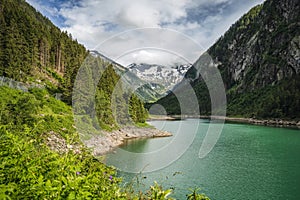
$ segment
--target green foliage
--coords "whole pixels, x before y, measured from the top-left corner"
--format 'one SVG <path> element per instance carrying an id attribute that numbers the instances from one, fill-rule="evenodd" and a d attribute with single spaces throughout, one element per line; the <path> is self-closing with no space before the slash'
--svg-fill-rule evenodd
<path id="1" fill-rule="evenodd" d="M 6 98 L 0 98 L 1 107 L 0 132 L 0 193 L 1 199 L 109 199 L 125 199 L 125 193 L 122 193 L 118 185 L 120 179 L 115 177 L 116 173 L 114 169 L 108 167 L 101 163 L 90 154 L 89 151 L 82 147 L 79 152 L 70 150 L 65 153 L 54 152 L 46 145 L 48 136 L 51 131 L 57 133 L 71 145 L 79 145 L 80 143 L 78 135 L 73 127 L 73 119 L 70 107 L 50 96 L 45 90 L 33 89 L 28 93 L 23 93 L 19 91 L 4 87 L 0 87 L 0 95 Z M 8 118 L 6 113 L 9 113 L 10 119 Z M 13 109 L 11 105 L 15 105 Z M 32 114 L 29 110 L 33 110 Z"/>
<path id="2" fill-rule="evenodd" d="M 34 105 L 38 105 L 39 103 L 34 97 L 34 96 L 28 93 L 24 93 L 20 91 L 16 90 L 13 90 L 6 87 L 0 87 L 0 93 L 1 97 L 0 106 L 0 124 L 14 124 L 17 126 L 21 126 L 19 125 L 26 124 L 33 125 L 36 121 L 33 116 L 33 115 L 37 114 L 38 108 Z"/>
<path id="3" fill-rule="evenodd" d="M 193 189 L 195 190 L 191 190 L 191 193 L 187 195 L 187 200 L 209 200 L 209 198 L 204 194 L 200 194 L 197 192 L 201 189 Z"/>
<path id="4" fill-rule="evenodd" d="M 165 190 L 156 182 L 154 182 L 154 185 L 150 187 L 147 191 L 143 192 L 142 191 L 136 192 L 135 188 L 133 188 L 133 183 L 131 183 L 124 188 L 125 190 L 126 195 L 127 199 L 138 200 L 174 200 L 174 198 L 170 197 L 169 197 L 172 193 L 173 192 L 172 189 L 169 189 Z M 139 180 L 137 178 L 137 184 L 139 184 Z"/>
<path id="5" fill-rule="evenodd" d="M 193 89 L 192 93 L 196 93 L 195 94 L 197 98 L 200 112 L 203 115 L 209 115 L 211 111 L 211 103 L 208 88 L 204 82 L 198 79 L 193 82 L 191 82 Z M 195 108 L 189 106 L 182 110 L 181 109 L 180 104 L 177 98 L 174 93 L 171 93 L 164 98 L 163 98 L 157 101 L 156 104 L 160 104 L 163 105 L 166 110 L 167 114 L 171 115 L 184 114 L 197 114 L 199 113 L 195 113 Z M 179 92 L 181 96 L 187 97 L 185 100 L 187 101 L 191 101 L 188 97 L 190 93 L 192 92 L 187 88 L 180 88 L 176 91 L 177 95 Z M 146 105 L 149 109 L 150 105 L 150 104 Z M 155 113 L 158 114 L 158 115 L 163 113 Z"/>
<path id="6" fill-rule="evenodd" d="M 161 189 L 163 188 L 156 183 L 158 182 L 155 182 L 153 187 L 152 185 L 150 188 L 149 195 L 150 198 L 148 199 L 159 200 L 163 200 L 167 199 L 171 200 L 173 198 L 169 198 L 167 197 L 171 194 L 172 190 L 171 189 L 165 190 Z"/>
<path id="7" fill-rule="evenodd" d="M 13 199 L 46 199 L 90 199 L 94 198 L 101 199 L 122 199 L 123 194 L 121 193 L 117 184 L 119 179 L 109 177 L 115 175 L 114 171 L 93 158 L 88 152 L 82 151 L 81 154 L 75 154 L 71 152 L 61 155 L 51 151 L 38 140 L 33 129 L 28 129 L 23 132 L 16 132 L 12 133 L 2 126 L 0 130 L 1 134 L 1 162 L 0 166 L 1 172 L 0 183 L 4 186 L 10 186 L 9 188 L 5 187 L 1 188 L 1 192 Z"/>
<path id="8" fill-rule="evenodd" d="M 258 5 L 254 7 L 240 19 L 237 23 L 237 28 L 238 30 L 243 29 L 247 29 L 249 24 L 251 24 L 256 23 L 257 17 L 261 11 L 261 10 L 263 7 L 263 5 Z"/>
<path id="9" fill-rule="evenodd" d="M 5 76 L 22 82 L 40 80 L 52 86 L 53 84 L 60 88 L 64 95 L 64 100 L 70 103 L 71 91 L 75 77 L 80 66 L 87 54 L 85 47 L 72 38 L 69 33 L 60 31 L 57 27 L 52 24 L 50 20 L 43 16 L 27 3 L 22 0 L 1 0 L 0 5 L 0 22 L 1 26 L 0 35 L 0 76 Z"/>
<path id="10" fill-rule="evenodd" d="M 268 86 L 264 88 L 247 93 L 241 94 L 234 94 L 228 95 L 229 102 L 228 109 L 228 114 L 233 116 L 238 115 L 245 117 L 268 118 L 273 118 L 296 119 L 300 119 L 300 79 L 299 75 L 283 80 L 276 85 L 272 86 Z"/>
<path id="11" fill-rule="evenodd" d="M 85 48 L 76 41 L 67 32 L 63 32 L 53 25 L 50 20 L 44 17 L 26 2 L 22 0 L 8 0 L 0 2 L 0 20 L 1 24 L 0 37 L 0 75 L 9 77 L 19 81 L 42 81 L 52 93 L 63 93 L 62 100 L 71 105 L 71 97 L 75 79 L 79 69 L 88 54 Z M 126 100 L 125 94 L 121 91 L 117 91 L 118 97 L 116 103 L 112 102 L 112 92 L 116 89 L 115 87 L 120 78 L 114 70 L 111 64 L 105 70 L 101 77 L 96 94 L 96 107 L 97 115 L 101 127 L 109 130 L 118 128 L 118 123 L 114 118 L 125 119 L 129 112 L 124 110 Z M 132 121 L 137 122 L 144 122 L 146 116 L 143 115 L 144 109 L 141 102 L 134 101 L 134 107 L 141 110 L 132 110 L 132 116 L 137 117 Z M 103 62 L 100 58 L 90 58 L 88 65 L 99 64 L 101 69 L 109 64 Z M 88 71 L 89 80 L 95 80 L 99 71 Z M 11 102 L 12 107 L 19 102 Z M 85 105 L 85 107 L 92 107 L 95 105 Z M 51 102 L 51 97 L 46 99 Z M 18 106 L 14 112 L 18 112 Z M 42 103 L 46 102 L 43 99 Z"/>
<path id="12" fill-rule="evenodd" d="M 93 157 L 89 151 L 82 146 L 74 126 L 74 120 L 70 106 L 53 98 L 49 91 L 33 88 L 27 93 L 5 87 L 0 87 L 0 199 L 128 199 L 128 194 L 122 192 L 119 186 L 120 179 L 116 177 L 116 171 L 112 168 L 106 166 Z M 25 82 L 43 82 L 51 92 L 62 92 L 64 101 L 70 104 L 72 91 L 76 75 L 83 61 L 87 55 L 86 49 L 75 40 L 67 32 L 63 32 L 53 25 L 50 20 L 43 16 L 23 0 L 0 0 L 0 76 L 4 76 Z M 101 125 L 107 129 L 117 128 L 119 123 L 114 120 L 113 115 L 118 109 L 111 107 L 111 95 L 116 83 L 120 77 L 114 72 L 113 67 L 109 66 L 97 87 L 96 98 L 96 111 Z M 121 99 L 116 106 L 123 107 L 122 102 L 130 101 L 130 114 L 123 110 L 116 114 L 124 116 L 130 115 L 138 125 L 144 124 L 147 114 L 141 101 L 134 95 L 130 96 L 118 90 L 118 95 Z M 68 145 L 76 145 L 80 147 L 79 151 L 74 151 L 68 147 L 63 152 L 50 150 L 48 142 L 49 135 L 56 133 Z M 150 193 L 140 196 L 136 194 L 132 195 L 132 199 L 166 199 L 170 192 L 169 190 L 164 191 L 156 184 L 150 188 Z M 90 74 L 94 79 L 99 73 L 90 72 Z M 85 105 L 84 109 L 89 109 L 91 105 Z M 89 121 L 84 115 L 81 119 Z M 90 123 L 96 123 L 93 119 Z"/>
<path id="13" fill-rule="evenodd" d="M 298 74 L 290 78 L 281 81 L 275 85 L 270 85 L 266 87 L 252 91 L 244 93 L 238 93 L 236 87 L 232 87 L 231 89 L 227 91 L 227 115 L 230 116 L 249 117 L 253 117 L 261 119 L 268 118 L 296 119 L 300 119 L 300 78 Z M 210 114 L 210 97 L 208 91 L 203 82 L 200 81 L 193 85 L 193 87 L 197 96 L 201 114 Z M 165 105 L 168 114 L 180 114 L 180 107 L 175 96 L 176 95 L 170 95 L 156 102 Z"/>
<path id="14" fill-rule="evenodd" d="M 140 200 L 173 200 L 175 199 L 171 197 L 173 192 L 173 189 L 169 189 L 165 190 L 162 186 L 155 181 L 153 185 L 147 190 L 143 192 L 141 191 L 137 191 L 141 184 L 142 184 L 142 180 L 140 180 L 139 174 L 129 183 L 128 183 L 124 186 L 125 192 L 127 196 L 127 199 Z M 193 189 L 195 190 L 190 189 L 191 193 L 186 195 L 187 199 L 188 200 L 210 200 L 205 194 L 201 194 L 197 192 L 201 189 Z M 144 178 L 146 177 L 141 177 Z"/>
<path id="15" fill-rule="evenodd" d="M 135 123 L 139 123 L 140 124 L 145 123 L 146 119 L 148 116 L 147 111 L 146 111 L 142 102 L 135 94 L 132 94 L 132 95 L 129 102 L 130 102 L 129 104 L 130 106 L 129 111 L 131 118 Z"/>
<path id="16" fill-rule="evenodd" d="M 116 177 L 116 171 L 112 168 L 106 166 L 93 157 L 89 151 L 81 145 L 78 134 L 73 126 L 73 119 L 71 107 L 62 102 L 55 99 L 45 90 L 39 89 L 32 89 L 27 93 L 5 87 L 0 87 L 0 94 L 3 98 L 0 99 L 0 150 L 0 199 L 112 199 L 142 199 L 157 200 L 170 199 L 171 190 L 164 190 L 156 183 L 145 193 L 141 192 L 137 193 L 127 188 L 120 188 L 119 184 L 121 179 Z M 80 150 L 69 149 L 64 152 L 57 152 L 50 149 L 47 143 L 49 135 L 52 131 L 59 135 L 66 141 L 68 145 L 80 145 Z"/>
<path id="17" fill-rule="evenodd" d="M 99 123 L 101 128 L 108 130 L 116 129 L 120 126 L 125 125 L 130 122 L 129 116 L 134 123 L 145 123 L 147 117 L 147 113 L 141 100 L 133 93 L 129 99 L 129 93 L 123 90 L 119 75 L 115 71 L 112 65 L 110 63 L 105 69 L 101 75 L 101 77 L 97 87 L 96 96 L 96 112 Z M 127 111 L 126 106 L 130 106 Z"/>
<path id="18" fill-rule="evenodd" d="M 112 101 L 112 96 L 115 89 L 117 83 L 120 77 L 116 74 L 114 70 L 112 65 L 109 65 L 104 71 L 98 84 L 98 87 L 96 93 L 96 111 L 97 115 L 100 125 L 101 128 L 107 129 L 109 130 L 118 128 L 117 124 L 114 117 L 112 107 L 113 102 Z"/>
<path id="19" fill-rule="evenodd" d="M 159 99 L 157 102 L 153 103 L 154 104 L 164 105 L 162 106 L 165 108 L 168 115 L 181 114 L 180 105 L 178 101 L 178 100 L 174 94 L 175 93 L 169 93 L 166 97 Z M 153 114 L 159 115 L 163 115 L 166 113 L 159 113 L 159 111 L 152 111 L 156 113 L 150 113 Z M 150 103 L 149 103 L 144 106 L 148 109 L 153 105 Z"/>

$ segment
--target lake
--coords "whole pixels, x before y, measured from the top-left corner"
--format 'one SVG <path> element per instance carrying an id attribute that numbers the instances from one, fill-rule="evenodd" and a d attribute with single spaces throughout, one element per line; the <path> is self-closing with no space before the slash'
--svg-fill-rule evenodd
<path id="1" fill-rule="evenodd" d="M 222 199 L 226 200 L 237 199 L 277 199 L 300 199 L 300 131 L 295 129 L 278 128 L 241 124 L 226 123 L 223 128 L 221 136 L 212 150 L 207 156 L 201 159 L 198 157 L 200 147 L 209 125 L 213 126 L 208 120 L 196 119 L 190 119 L 179 121 L 151 121 L 150 124 L 160 129 L 174 133 L 174 137 L 136 140 L 132 140 L 112 154 L 108 155 L 107 159 L 107 163 L 115 166 L 120 169 L 119 175 L 123 177 L 124 183 L 139 180 L 138 189 L 145 190 L 156 181 L 166 189 L 173 188 L 174 192 L 172 196 L 177 199 L 186 199 L 185 195 L 189 193 L 189 188 L 201 188 L 201 193 L 204 193 L 212 199 Z M 127 163 L 124 169 L 131 169 L 138 165 L 142 172 L 148 167 L 145 163 L 154 166 L 163 166 L 159 170 L 147 173 L 131 173 L 124 172 L 123 167 L 124 163 Z M 188 137 L 194 137 L 188 134 L 192 131 L 196 131 L 195 137 L 186 150 L 179 145 L 169 145 L 177 134 L 182 135 L 181 139 L 182 143 L 189 143 Z M 156 158 L 147 157 L 147 154 L 166 147 L 170 155 L 156 154 Z M 179 155 L 176 161 L 169 163 L 163 162 L 175 154 Z M 123 154 L 124 151 L 129 153 Z"/>

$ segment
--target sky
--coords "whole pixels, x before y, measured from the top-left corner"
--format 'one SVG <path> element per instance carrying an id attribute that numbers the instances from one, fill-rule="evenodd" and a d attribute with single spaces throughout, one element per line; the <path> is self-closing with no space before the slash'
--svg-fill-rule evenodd
<path id="1" fill-rule="evenodd" d="M 173 65 L 174 63 L 195 62 L 203 52 L 216 42 L 218 38 L 224 34 L 229 28 L 229 27 L 254 6 L 263 3 L 264 0 L 25 0 L 43 14 L 49 18 L 55 25 L 69 33 L 88 49 L 98 51 L 125 66 L 134 63 L 145 63 L 152 64 Z"/>

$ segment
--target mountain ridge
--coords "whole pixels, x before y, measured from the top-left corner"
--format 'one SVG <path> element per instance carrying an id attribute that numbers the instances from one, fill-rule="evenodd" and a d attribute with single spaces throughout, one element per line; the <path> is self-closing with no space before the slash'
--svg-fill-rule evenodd
<path id="1" fill-rule="evenodd" d="M 300 44 L 299 13 L 299 1 L 295 0 L 267 0 L 264 3 L 253 8 L 236 22 L 207 52 L 217 68 L 219 69 L 224 83 L 228 103 L 227 112 L 230 116 L 236 116 L 262 118 L 300 118 L 300 93 L 299 89 L 300 81 L 299 75 L 300 69 L 300 52 L 299 48 Z M 205 58 L 206 55 L 202 55 L 196 62 L 190 70 L 186 73 L 185 77 L 194 89 L 197 96 L 200 109 L 206 115 L 211 113 L 211 101 L 209 96 L 209 92 L 205 83 L 199 73 L 200 68 L 197 68 Z M 184 82 L 177 85 L 177 90 L 165 97 L 155 103 L 163 105 L 169 114 L 180 114 L 179 103 L 174 94 L 174 92 L 178 92 L 184 95 Z"/>
<path id="2" fill-rule="evenodd" d="M 127 66 L 127 68 L 133 73 L 141 79 L 147 82 L 152 85 L 153 89 L 157 90 L 159 94 L 164 95 L 165 95 L 178 83 L 183 79 L 185 74 L 191 66 L 191 64 L 175 64 L 170 66 L 166 66 L 158 64 L 137 63 L 133 63 Z"/>

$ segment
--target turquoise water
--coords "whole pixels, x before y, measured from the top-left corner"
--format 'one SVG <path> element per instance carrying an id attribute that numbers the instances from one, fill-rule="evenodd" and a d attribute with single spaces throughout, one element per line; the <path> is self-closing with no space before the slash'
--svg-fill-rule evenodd
<path id="1" fill-rule="evenodd" d="M 197 134 L 193 142 L 180 158 L 163 169 L 149 173 L 135 174 L 120 171 L 119 175 L 124 177 L 124 182 L 139 179 L 139 189 L 145 190 L 156 181 L 164 186 L 164 188 L 173 188 L 175 193 L 171 196 L 180 199 L 186 199 L 185 195 L 189 192 L 188 188 L 193 188 L 200 187 L 201 191 L 212 199 L 243 199 L 275 199 L 300 199 L 300 131 L 291 129 L 278 128 L 240 124 L 225 124 L 221 135 L 213 150 L 203 159 L 198 158 L 199 149 L 210 123 L 206 120 L 190 119 L 182 121 L 154 121 L 150 123 L 160 129 L 172 132 L 174 135 L 179 134 L 188 135 L 187 132 L 196 130 Z M 129 141 L 122 149 L 131 152 L 145 153 L 154 151 L 168 145 L 172 140 L 172 138 L 161 138 Z M 131 167 L 145 162 L 142 156 L 132 160 L 132 157 L 127 157 L 117 152 L 107 158 L 107 163 L 122 166 L 125 160 L 130 160 Z M 173 150 L 169 150 L 170 155 L 178 152 L 178 146 L 173 146 Z M 160 159 L 147 160 L 149 163 L 154 162 L 162 162 L 164 158 Z M 183 139 L 183 143 L 187 142 Z"/>

